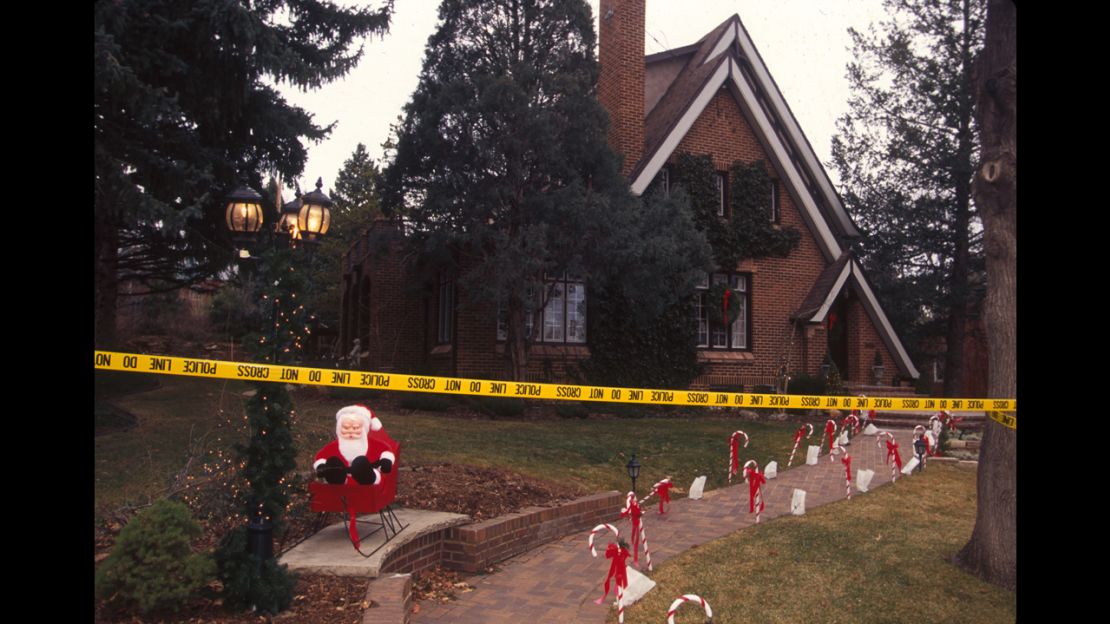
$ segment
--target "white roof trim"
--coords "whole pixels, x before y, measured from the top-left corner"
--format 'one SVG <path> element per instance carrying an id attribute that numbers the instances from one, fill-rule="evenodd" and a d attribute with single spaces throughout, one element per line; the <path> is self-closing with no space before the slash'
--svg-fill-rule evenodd
<path id="1" fill-rule="evenodd" d="M 821 165 L 787 105 L 752 42 L 745 32 L 736 38 L 743 53 L 748 60 L 758 80 L 764 87 L 764 91 L 783 123 L 784 128 L 795 144 L 809 169 L 812 177 L 831 206 L 838 215 L 848 231 L 856 230 L 850 220 L 824 169 Z"/>
<path id="2" fill-rule="evenodd" d="M 712 76 L 705 84 L 685 113 L 631 184 L 631 192 L 640 196 L 680 143 L 725 80 L 729 76 L 742 105 L 746 106 L 757 126 L 756 130 L 764 136 L 772 154 L 794 190 L 816 231 L 816 240 L 828 259 L 838 258 L 843 251 L 803 181 L 794 160 L 790 158 L 765 111 L 759 104 L 754 92 L 744 79 L 734 59 L 730 58 Z M 722 37 L 722 41 L 727 41 L 729 37 Z"/>
<path id="3" fill-rule="evenodd" d="M 808 214 L 817 234 L 816 239 L 824 249 L 828 258 L 835 259 L 841 255 L 842 250 L 836 238 L 803 181 L 794 162 L 786 151 L 773 126 L 748 83 L 743 77 L 739 67 L 731 57 L 729 63 L 731 79 L 741 97 L 742 103 L 747 105 L 751 115 L 757 126 L 757 131 L 766 137 L 766 141 L 782 170 L 795 190 L 796 197 L 800 199 L 803 208 Z"/>
<path id="4" fill-rule="evenodd" d="M 821 306 L 813 316 L 807 322 L 822 322 L 826 316 L 847 279 L 851 273 L 851 263 L 846 263 L 834 285 L 830 290 Z"/>
<path id="5" fill-rule="evenodd" d="M 648 163 L 644 167 L 635 181 L 631 185 L 631 192 L 638 196 L 644 192 L 651 181 L 676 148 L 728 76 L 730 63 L 722 64 L 708 81 L 703 89 L 696 97 L 692 104 L 678 122 Z"/>
<path id="6" fill-rule="evenodd" d="M 732 23 L 728 29 L 724 32 L 714 48 L 702 63 L 703 65 L 717 58 L 720 54 L 724 52 L 737 40 L 738 34 L 738 24 Z"/>
<path id="7" fill-rule="evenodd" d="M 889 337 L 897 356 L 909 372 L 911 377 L 918 378 L 920 374 L 909 357 L 884 312 L 873 292 L 864 278 L 861 269 L 853 258 L 850 263 L 855 280 L 866 300 L 870 303 L 870 307 L 885 334 Z"/>

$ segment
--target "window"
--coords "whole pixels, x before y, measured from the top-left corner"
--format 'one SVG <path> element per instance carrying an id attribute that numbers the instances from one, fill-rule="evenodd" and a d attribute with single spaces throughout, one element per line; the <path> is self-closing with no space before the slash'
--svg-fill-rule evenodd
<path id="1" fill-rule="evenodd" d="M 779 189 L 778 180 L 771 180 L 770 183 L 771 189 L 771 193 L 769 209 L 769 213 L 770 221 L 774 223 L 779 223 L 780 219 L 779 198 L 778 199 Z"/>
<path id="2" fill-rule="evenodd" d="M 718 201 L 717 216 L 722 217 L 726 216 L 726 200 L 727 178 L 725 172 L 717 172 L 715 176 L 716 185 L 718 197 Z"/>
<path id="3" fill-rule="evenodd" d="M 437 344 L 451 343 L 453 338 L 453 317 L 455 294 L 455 283 L 445 274 L 441 274 L 439 280 L 437 307 Z"/>
<path id="4" fill-rule="evenodd" d="M 751 307 L 750 276 L 746 274 L 730 274 L 716 273 L 711 276 L 704 273 L 702 283 L 698 285 L 695 303 L 695 312 L 697 323 L 697 344 L 698 348 L 717 349 L 750 350 L 750 311 Z M 735 321 L 728 328 L 719 322 L 712 322 L 708 306 L 723 306 L 723 301 L 710 301 L 709 291 L 711 285 L 728 284 L 732 293 L 739 300 L 739 312 Z"/>
<path id="5" fill-rule="evenodd" d="M 571 277 L 562 276 L 557 279 L 550 279 L 545 282 L 543 289 L 530 288 L 526 298 L 525 315 L 525 332 L 527 337 L 532 338 L 533 332 L 534 312 L 542 297 L 546 296 L 547 301 L 539 315 L 539 333 L 535 338 L 535 342 L 582 344 L 586 344 L 586 288 L 584 283 Z M 498 308 L 497 338 L 500 342 L 508 339 L 508 320 L 507 309 Z"/>

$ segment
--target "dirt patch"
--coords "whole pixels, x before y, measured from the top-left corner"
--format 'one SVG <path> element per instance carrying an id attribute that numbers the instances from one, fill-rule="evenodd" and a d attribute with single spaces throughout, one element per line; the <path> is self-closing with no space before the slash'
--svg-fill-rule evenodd
<path id="1" fill-rule="evenodd" d="M 504 470 L 448 464 L 423 464 L 406 467 L 399 476 L 397 502 L 406 507 L 444 511 L 469 515 L 476 520 L 490 519 L 531 506 L 552 506 L 575 498 L 586 493 L 572 487 L 540 480 Z"/>

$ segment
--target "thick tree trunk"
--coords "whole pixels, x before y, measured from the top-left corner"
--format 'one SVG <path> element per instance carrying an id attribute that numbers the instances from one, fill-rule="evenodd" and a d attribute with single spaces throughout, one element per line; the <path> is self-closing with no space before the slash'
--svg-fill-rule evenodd
<path id="1" fill-rule="evenodd" d="M 1016 7 L 1011 0 L 990 0 L 986 25 L 986 42 L 977 69 L 978 117 L 982 140 L 982 163 L 975 179 L 974 190 L 983 221 L 988 281 L 984 315 L 988 339 L 989 369 L 989 397 L 1012 398 L 1016 396 L 1016 257 L 1017 235 L 1016 190 Z M 982 579 L 1016 590 L 1016 428 L 1008 428 L 988 418 L 980 452 L 977 482 L 978 490 L 976 523 L 970 540 L 957 556 L 958 563 Z"/>

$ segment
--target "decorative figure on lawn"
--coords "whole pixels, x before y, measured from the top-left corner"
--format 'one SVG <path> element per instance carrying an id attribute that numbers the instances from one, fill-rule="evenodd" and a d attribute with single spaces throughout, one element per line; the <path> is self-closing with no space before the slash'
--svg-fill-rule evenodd
<path id="1" fill-rule="evenodd" d="M 756 524 L 760 522 L 761 514 L 765 507 L 763 495 L 763 486 L 766 482 L 765 475 L 758 470 L 758 465 L 754 460 L 750 460 L 744 464 L 744 479 L 749 485 L 749 513 L 756 513 Z"/>
<path id="2" fill-rule="evenodd" d="M 629 518 L 631 522 L 632 550 L 634 561 L 634 565 L 638 567 L 638 556 L 641 544 L 645 552 L 649 571 L 653 569 L 645 531 L 642 524 L 642 509 L 633 492 L 628 492 L 626 499 L 626 505 L 620 512 L 620 518 Z"/>
<path id="3" fill-rule="evenodd" d="M 652 494 L 659 494 L 659 515 L 665 514 L 665 503 L 669 505 L 670 501 L 669 492 L 673 485 L 670 475 L 653 485 L 651 492 L 645 498 L 640 501 L 642 503 L 648 499 Z"/>
<path id="4" fill-rule="evenodd" d="M 796 431 L 794 439 L 794 445 L 788 462 L 787 469 L 791 466 L 795 453 L 802 439 L 803 435 L 807 438 L 813 435 L 814 429 L 812 425 L 807 423 L 803 425 Z"/>
<path id="5" fill-rule="evenodd" d="M 885 460 L 885 463 L 891 465 L 891 481 L 896 483 L 897 475 L 901 471 L 903 467 L 898 444 L 893 435 L 889 432 L 885 431 L 880 431 L 877 438 L 877 443 L 881 449 L 884 442 L 885 442 L 887 452 Z M 890 463 L 893 458 L 893 464 Z"/>
<path id="6" fill-rule="evenodd" d="M 381 483 L 383 473 L 390 473 L 396 460 L 394 449 L 395 444 L 382 429 L 382 423 L 369 408 L 363 405 L 352 405 L 340 409 L 336 415 L 336 439 L 328 443 L 316 454 L 313 466 L 318 477 L 334 485 L 351 484 L 372 485 Z"/>
<path id="7" fill-rule="evenodd" d="M 830 461 L 833 461 L 834 450 L 837 449 L 835 436 L 837 429 L 836 421 L 831 418 L 827 420 L 825 430 L 828 440 Z"/>
<path id="8" fill-rule="evenodd" d="M 737 429 L 730 437 L 729 447 L 730 449 L 729 459 L 728 482 L 731 484 L 733 474 L 738 474 L 740 466 L 739 461 L 739 439 L 742 435 L 744 439 L 743 447 L 746 448 L 749 442 L 749 436 L 744 432 Z"/>

